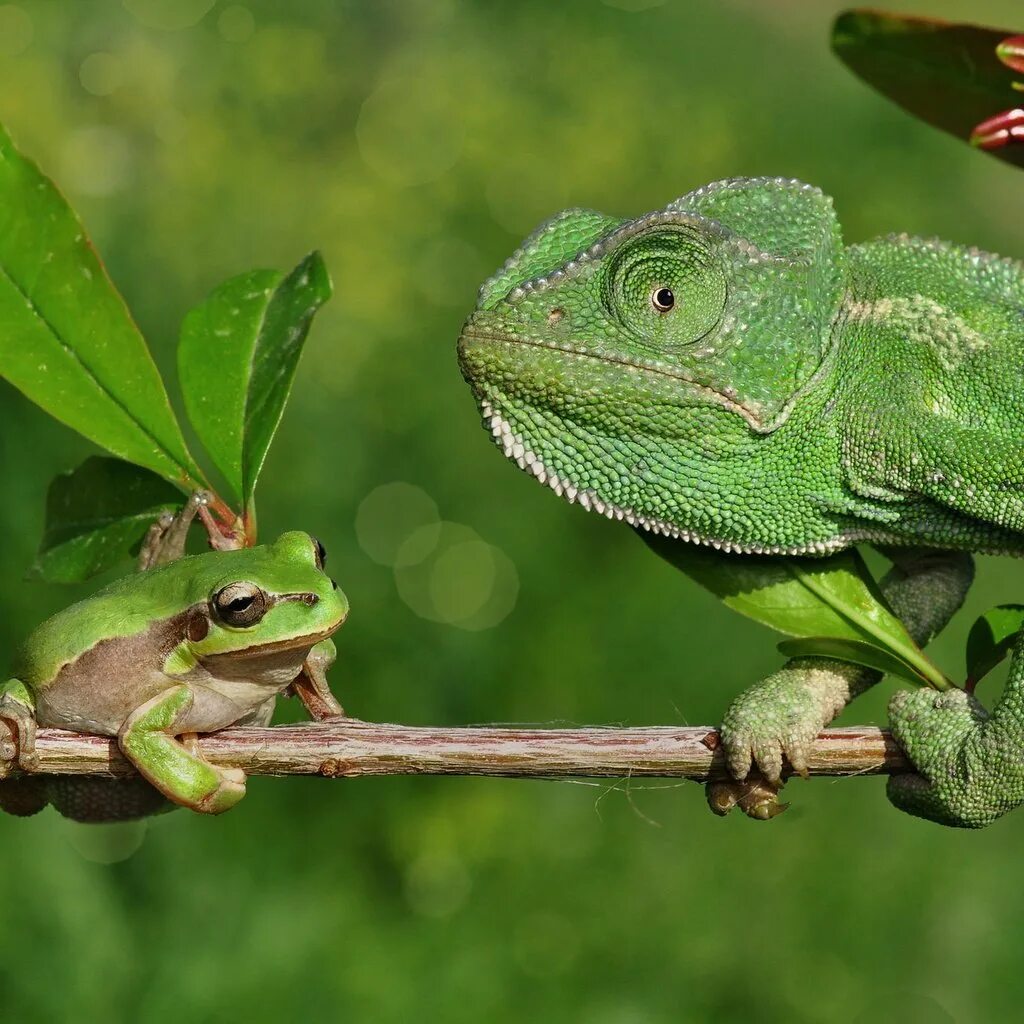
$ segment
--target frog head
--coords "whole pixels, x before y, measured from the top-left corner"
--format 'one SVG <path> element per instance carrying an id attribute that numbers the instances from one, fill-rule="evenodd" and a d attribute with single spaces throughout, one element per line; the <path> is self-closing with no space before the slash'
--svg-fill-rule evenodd
<path id="1" fill-rule="evenodd" d="M 229 664 L 238 666 L 232 673 L 254 678 L 263 667 L 272 674 L 279 668 L 282 673 L 292 672 L 314 645 L 326 639 L 341 626 L 348 613 L 348 599 L 324 570 L 326 555 L 321 543 L 305 532 L 285 532 L 272 544 L 236 551 L 197 556 L 166 568 L 188 583 L 188 604 L 183 613 L 182 638 L 167 667 L 170 672 L 198 662 L 209 668 L 216 664 L 221 675 Z"/>

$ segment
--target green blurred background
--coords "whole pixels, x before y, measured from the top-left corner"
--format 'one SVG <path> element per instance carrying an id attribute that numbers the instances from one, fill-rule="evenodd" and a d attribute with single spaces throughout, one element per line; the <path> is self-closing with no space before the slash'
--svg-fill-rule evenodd
<path id="1" fill-rule="evenodd" d="M 322 537 L 355 610 L 341 635 L 333 685 L 354 715 L 405 722 L 714 723 L 733 694 L 778 664 L 773 635 L 727 611 L 651 555 L 628 530 L 558 501 L 492 451 L 455 362 L 454 341 L 478 285 L 540 219 L 568 204 L 639 214 L 715 177 L 749 174 L 800 176 L 833 194 L 849 240 L 902 229 L 1021 255 L 1021 174 L 913 121 L 854 79 L 828 52 L 829 2 L 590 0 L 518 3 L 153 0 L 41 0 L 0 5 L 0 116 L 78 208 L 169 376 L 181 316 L 223 278 L 254 266 L 290 267 L 311 247 L 323 248 L 337 291 L 313 329 L 292 402 L 261 482 L 261 529 L 307 528 Z M 879 779 L 791 783 L 792 810 L 768 825 L 711 816 L 694 784 L 589 784 L 398 778 L 339 782 L 254 779 L 241 807 L 216 821 L 178 812 L 146 826 L 90 829 L 46 813 L 30 820 L 0 819 L 4 915 L 0 936 L 0 1019 L 7 1021 L 328 1021 L 407 1022 L 994 1021 L 1014 1019 L 1023 1000 L 1024 892 L 1015 884 L 1024 813 L 975 835 L 942 830 L 890 810 Z M 38 541 L 47 482 L 91 450 L 4 385 L 0 390 L 4 484 L 0 642 L 6 648 L 74 594 L 22 579 Z M 975 612 L 1022 595 L 1017 565 L 986 559 L 968 609 L 935 651 L 947 671 L 961 674 L 963 636 Z M 922 1 L 928 13 L 1024 28 L 1018 3 Z M 884 722 L 887 684 L 846 714 L 846 722 Z"/>

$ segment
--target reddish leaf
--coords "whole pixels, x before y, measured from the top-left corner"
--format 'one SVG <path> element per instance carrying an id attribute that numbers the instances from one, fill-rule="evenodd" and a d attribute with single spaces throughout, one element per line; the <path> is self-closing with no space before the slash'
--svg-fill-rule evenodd
<path id="1" fill-rule="evenodd" d="M 1021 76 L 1014 68 L 1023 64 L 1018 32 L 861 9 L 841 13 L 833 26 L 832 49 L 857 75 L 915 116 L 968 142 L 978 127 L 1017 108 L 1021 97 L 1015 86 Z M 973 138 L 976 144 L 1009 163 L 1024 167 L 1024 148 L 1010 136 L 990 141 L 987 135 Z"/>

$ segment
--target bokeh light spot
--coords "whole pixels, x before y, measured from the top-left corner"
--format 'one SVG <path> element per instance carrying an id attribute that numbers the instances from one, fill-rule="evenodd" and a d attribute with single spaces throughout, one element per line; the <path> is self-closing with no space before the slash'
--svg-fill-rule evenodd
<path id="1" fill-rule="evenodd" d="M 496 568 L 491 546 L 482 540 L 470 540 L 454 544 L 439 554 L 432 567 L 429 592 L 434 610 L 440 620 L 454 623 L 468 619 L 479 612 L 490 596 L 495 582 Z"/>
<path id="2" fill-rule="evenodd" d="M 518 574 L 512 561 L 498 548 L 486 542 L 469 526 L 444 521 L 427 557 L 411 563 L 406 548 L 417 554 L 425 547 L 425 539 L 414 532 L 399 551 L 395 579 L 399 595 L 416 614 L 425 619 L 475 631 L 493 627 L 503 620 L 515 606 L 519 587 Z"/>
<path id="3" fill-rule="evenodd" d="M 148 822 L 142 820 L 105 824 L 85 824 L 69 821 L 64 824 L 69 845 L 83 858 L 94 863 L 111 864 L 126 860 L 139 850 L 146 836 Z"/>
<path id="4" fill-rule="evenodd" d="M 361 155 L 365 163 L 386 181 L 399 186 L 419 184 L 436 179 L 455 164 L 462 151 L 463 131 L 456 112 L 445 97 L 415 78 L 399 78 L 384 82 L 364 102 L 356 126 L 356 135 Z"/>
<path id="5" fill-rule="evenodd" d="M 132 173 L 133 157 L 131 146 L 125 136 L 115 129 L 97 125 L 77 129 L 68 136 L 62 149 L 62 167 L 60 180 L 73 190 L 90 196 L 105 196 L 117 192 L 129 182 Z"/>
<path id="6" fill-rule="evenodd" d="M 437 506 L 433 499 L 419 487 L 403 482 L 394 482 L 377 487 L 364 498 L 357 511 L 355 526 L 358 542 L 366 554 L 378 564 L 395 567 L 413 565 L 424 560 L 436 546 L 441 529 Z"/>
<path id="7" fill-rule="evenodd" d="M 165 31 L 176 31 L 196 25 L 212 8 L 217 0 L 122 0 L 124 8 L 144 26 Z"/>
<path id="8" fill-rule="evenodd" d="M 31 43 L 33 36 L 33 26 L 30 16 L 22 7 L 12 4 L 0 5 L 0 56 L 15 56 L 25 51 Z"/>
<path id="9" fill-rule="evenodd" d="M 217 26 L 222 38 L 231 43 L 241 43 L 250 38 L 255 30 L 255 20 L 248 8 L 240 5 L 233 5 L 224 9 L 218 17 Z"/>
<path id="10" fill-rule="evenodd" d="M 86 91 L 96 96 L 108 96 L 117 90 L 123 82 L 124 70 L 122 61 L 116 56 L 110 53 L 100 51 L 88 55 L 80 65 L 79 77 L 81 84 Z"/>

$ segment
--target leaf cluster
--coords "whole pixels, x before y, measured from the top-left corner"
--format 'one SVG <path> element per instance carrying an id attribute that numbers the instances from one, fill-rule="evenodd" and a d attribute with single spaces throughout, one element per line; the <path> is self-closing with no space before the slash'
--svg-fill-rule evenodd
<path id="1" fill-rule="evenodd" d="M 54 184 L 15 148 L 8 134 L 0 127 L 0 374 L 44 410 L 111 454 L 95 456 L 53 481 L 48 494 L 44 535 L 33 570 L 42 579 L 65 582 L 83 580 L 124 560 L 135 550 L 155 517 L 182 505 L 182 495 L 201 489 L 211 493 L 210 515 L 229 546 L 254 544 L 256 533 L 255 487 L 286 403 L 311 320 L 333 288 L 320 254 L 313 251 L 289 273 L 258 269 L 229 279 L 184 318 L 178 349 L 178 374 L 184 406 L 195 434 L 224 486 L 218 489 L 190 451 L 149 348 L 86 235 L 81 222 Z"/>

